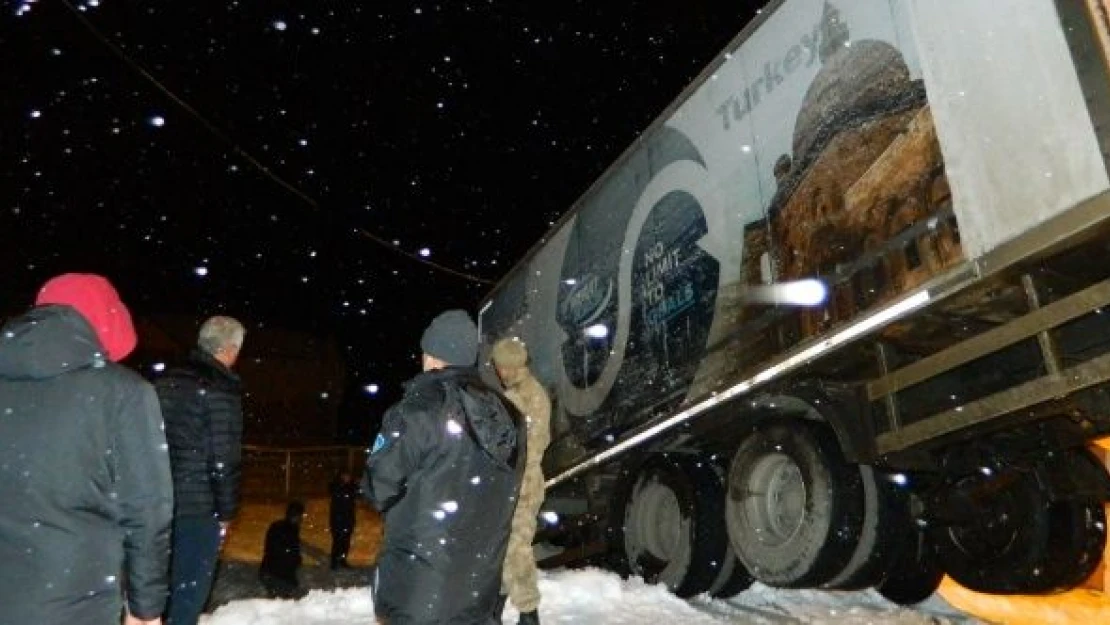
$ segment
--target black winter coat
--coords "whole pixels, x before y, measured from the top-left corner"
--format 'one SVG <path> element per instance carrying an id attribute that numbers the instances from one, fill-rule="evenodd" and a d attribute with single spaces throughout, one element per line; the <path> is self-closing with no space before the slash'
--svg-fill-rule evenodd
<path id="1" fill-rule="evenodd" d="M 351 531 L 354 527 L 356 518 L 355 507 L 359 489 L 358 484 L 351 482 L 345 483 L 337 479 L 330 484 L 330 501 L 329 516 L 330 526 L 333 531 Z"/>
<path id="2" fill-rule="evenodd" d="M 214 516 L 224 521 L 233 519 L 238 509 L 241 467 L 241 437 L 242 431 L 241 384 L 238 376 L 206 352 L 194 348 L 187 365 L 169 371 L 155 382 L 165 422 L 173 474 L 176 516 Z"/>
<path id="3" fill-rule="evenodd" d="M 431 624 L 473 625 L 501 622 L 494 615 L 501 584 L 501 572 L 525 456 L 521 416 L 507 399 L 483 382 L 474 368 L 453 367 L 420 374 L 407 384 L 404 398 L 388 410 L 368 462 L 362 488 L 370 501 L 384 516 L 384 537 L 378 561 L 378 585 L 375 592 L 375 611 L 392 625 Z"/>
<path id="4" fill-rule="evenodd" d="M 170 468 L 157 399 L 151 385 L 129 369 L 103 359 L 101 347 L 91 326 L 74 309 L 64 306 L 44 306 L 10 322 L 0 332 L 0 503 L 0 624 L 89 624 L 120 623 L 121 589 L 126 585 L 129 610 L 137 616 L 150 619 L 162 613 L 168 592 L 169 543 L 172 508 Z"/>

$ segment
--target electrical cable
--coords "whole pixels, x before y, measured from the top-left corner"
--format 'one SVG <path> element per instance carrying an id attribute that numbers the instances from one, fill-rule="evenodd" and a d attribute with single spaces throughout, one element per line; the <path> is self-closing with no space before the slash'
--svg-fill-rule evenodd
<path id="1" fill-rule="evenodd" d="M 280 176 L 249 153 L 217 126 L 211 122 L 192 106 L 172 91 L 117 45 L 110 40 L 68 0 L 61 0 L 62 4 L 69 10 L 88 31 L 131 69 L 153 85 L 180 108 L 193 117 L 208 131 L 231 148 L 233 152 L 265 176 L 315 210 L 322 211 L 319 202 Z M 494 281 L 440 264 L 404 250 L 361 227 L 355 226 L 353 232 L 397 254 L 424 265 L 466 280 L 485 285 L 493 285 Z"/>

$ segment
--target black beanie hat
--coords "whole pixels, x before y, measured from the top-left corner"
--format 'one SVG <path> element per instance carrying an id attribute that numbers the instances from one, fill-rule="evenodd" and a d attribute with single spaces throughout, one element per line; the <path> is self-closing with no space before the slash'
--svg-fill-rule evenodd
<path id="1" fill-rule="evenodd" d="M 477 327 L 465 311 L 458 309 L 444 311 L 434 319 L 423 333 L 420 343 L 420 347 L 424 353 L 456 366 L 472 366 L 476 364 L 479 339 Z"/>

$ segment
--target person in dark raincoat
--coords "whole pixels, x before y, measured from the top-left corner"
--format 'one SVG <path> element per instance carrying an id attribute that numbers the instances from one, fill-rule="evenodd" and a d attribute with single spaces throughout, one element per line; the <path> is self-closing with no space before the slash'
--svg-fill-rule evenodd
<path id="1" fill-rule="evenodd" d="M 93 274 L 64 274 L 44 284 L 31 311 L 6 323 L 0 333 L 0 503 L 0 623 L 26 625 L 67 624 L 82 625 L 119 624 L 126 605 L 125 624 L 160 623 L 168 592 L 169 547 L 173 500 L 169 458 L 155 389 L 139 375 L 118 363 L 135 348 L 137 339 L 128 310 L 108 280 Z"/>
<path id="2" fill-rule="evenodd" d="M 329 526 L 332 540 L 331 557 L 331 569 L 335 570 L 341 567 L 348 567 L 347 558 L 356 521 L 355 506 L 358 495 L 358 487 L 349 472 L 344 471 L 338 474 L 336 478 L 330 485 Z"/>
<path id="3" fill-rule="evenodd" d="M 388 410 L 367 462 L 362 491 L 384 517 L 384 536 L 378 561 L 374 595 L 375 611 L 379 621 L 391 625 L 443 624 L 480 625 L 499 623 L 501 574 L 526 453 L 523 418 L 507 398 L 481 380 L 476 365 L 479 332 L 466 312 L 452 309 L 436 317 L 421 337 L 424 371 L 406 384 L 404 397 Z"/>

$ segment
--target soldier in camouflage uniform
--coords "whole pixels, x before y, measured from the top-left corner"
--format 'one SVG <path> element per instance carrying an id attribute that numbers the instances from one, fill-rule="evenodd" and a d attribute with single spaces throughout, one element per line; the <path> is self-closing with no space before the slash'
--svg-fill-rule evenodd
<path id="1" fill-rule="evenodd" d="M 507 594 L 520 613 L 519 625 L 538 625 L 538 607 L 540 600 L 536 567 L 532 545 L 539 509 L 544 499 L 544 479 L 541 465 L 544 452 L 550 441 L 550 420 L 551 404 L 547 393 L 527 366 L 528 355 L 524 344 L 519 339 L 502 339 L 493 346 L 491 357 L 498 375 L 506 389 L 505 394 L 526 418 L 528 432 L 526 464 L 519 497 L 512 522 L 512 528 L 502 574 L 502 592 Z"/>

